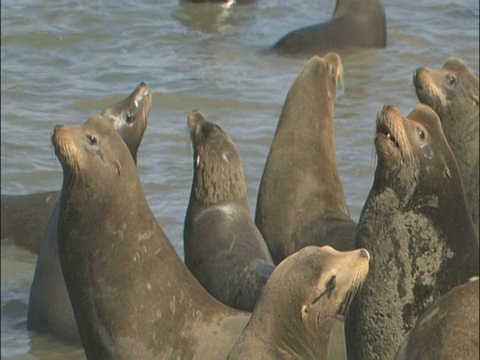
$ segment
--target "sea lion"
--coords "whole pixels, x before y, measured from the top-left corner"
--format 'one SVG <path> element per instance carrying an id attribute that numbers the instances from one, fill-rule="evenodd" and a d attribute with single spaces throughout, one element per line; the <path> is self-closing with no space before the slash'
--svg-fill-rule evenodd
<path id="1" fill-rule="evenodd" d="M 46 230 L 48 222 L 60 196 L 60 191 L 50 191 L 48 192 L 36 193 L 24 195 L 13 195 L 1 194 L 1 238 L 2 242 L 11 241 L 15 244 L 30 251 L 35 254 L 38 254 L 41 242 Z"/>
<path id="2" fill-rule="evenodd" d="M 61 266 L 86 354 L 88 359 L 224 359 L 249 318 L 247 313 L 227 307 L 211 297 L 184 265 L 148 207 L 133 160 L 124 142 L 109 122 L 103 116 L 93 116 L 79 127 L 57 126 L 51 136 L 55 152 L 62 165 L 64 176 L 58 226 L 58 241 Z"/>
<path id="3" fill-rule="evenodd" d="M 217 125 L 205 120 L 201 113 L 195 110 L 188 115 L 188 124 L 193 150 L 194 161 L 191 194 L 184 225 L 184 246 L 186 266 L 209 293 L 222 302 L 234 308 L 252 311 L 264 285 L 275 267 L 264 240 L 252 219 L 247 200 L 247 190 L 243 168 L 238 151 L 229 136 Z"/>
<path id="4" fill-rule="evenodd" d="M 268 281 L 247 325 L 228 356 L 229 360 L 261 358 L 262 359 L 303 359 L 322 360 L 327 358 L 330 336 L 337 314 L 344 315 L 348 310 L 349 304 L 368 274 L 369 252 L 364 249 L 342 252 L 337 251 L 329 246 L 307 246 L 282 261 L 276 268 Z"/>
<path id="5" fill-rule="evenodd" d="M 459 285 L 442 297 L 431 307 L 409 332 L 402 343 L 396 355 L 394 360 L 426 360 L 479 359 L 479 282 L 478 278 L 465 284 Z"/>
<path id="6" fill-rule="evenodd" d="M 413 81 L 419 101 L 433 108 L 440 117 L 445 135 L 456 158 L 462 179 L 469 208 L 474 222 L 477 239 L 479 234 L 479 96 L 479 79 L 466 65 L 460 58 L 449 58 L 440 70 L 434 71 L 427 68 L 419 68 L 414 72 Z"/>
<path id="7" fill-rule="evenodd" d="M 339 250 L 353 249 L 356 223 L 350 218 L 343 188 L 338 174 L 334 142 L 333 114 L 337 87 L 342 74 L 342 65 L 340 57 L 334 53 L 329 53 L 323 58 L 314 56 L 307 62 L 288 92 L 266 162 L 259 188 L 255 218 L 255 222 L 266 242 L 276 265 L 287 256 L 307 245 L 330 245 Z"/>
<path id="8" fill-rule="evenodd" d="M 415 324 L 417 319 L 437 300 L 454 287 L 467 281 L 469 277 L 479 273 L 479 247 L 474 232 L 473 223 L 469 215 L 457 163 L 444 135 L 440 121 L 436 113 L 426 105 L 418 104 L 405 118 L 395 106 L 385 106 L 377 113 L 375 146 L 378 158 L 373 184 L 361 213 L 356 234 L 356 247 L 367 247 L 372 257 L 369 274 L 362 289 L 354 300 L 345 324 L 348 359 L 392 359 L 404 336 Z"/>
<path id="9" fill-rule="evenodd" d="M 72 309 L 61 270 L 58 255 L 58 241 L 57 237 L 58 219 L 60 209 L 58 203 L 51 217 L 42 243 L 30 292 L 29 307 L 27 321 L 27 329 L 48 333 L 60 339 L 70 343 L 79 344 L 80 340 Z M 137 151 L 147 125 L 151 104 L 151 91 L 143 81 L 132 93 L 129 97 L 104 110 L 102 113 L 115 128 L 127 145 L 132 157 L 136 161 Z"/>
<path id="10" fill-rule="evenodd" d="M 293 31 L 284 36 L 273 46 L 273 50 L 277 52 L 290 55 L 307 54 L 314 54 L 321 55 L 325 54 L 329 51 L 336 51 L 347 48 L 385 48 L 387 44 L 387 37 L 385 11 L 382 0 L 337 0 L 334 12 L 331 19 L 327 22 L 310 26 Z"/>
<path id="11" fill-rule="evenodd" d="M 1 240 L 12 239 L 15 244 L 29 250 L 35 254 L 39 253 L 41 244 L 46 231 L 49 220 L 56 206 L 60 195 L 60 191 L 52 191 L 23 195 L 1 195 Z M 151 95 L 147 85 L 142 82 L 128 97 L 103 110 L 102 114 L 109 118 L 125 140 L 135 158 L 139 144 L 145 130 L 150 107 Z"/>

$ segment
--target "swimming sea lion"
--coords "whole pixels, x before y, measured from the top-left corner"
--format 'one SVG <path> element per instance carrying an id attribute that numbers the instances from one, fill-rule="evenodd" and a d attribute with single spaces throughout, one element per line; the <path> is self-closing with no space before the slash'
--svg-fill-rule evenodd
<path id="1" fill-rule="evenodd" d="M 440 117 L 445 135 L 456 158 L 462 179 L 469 208 L 474 222 L 477 238 L 479 234 L 479 100 L 479 79 L 466 65 L 460 58 L 448 58 L 441 70 L 435 71 L 425 68 L 418 68 L 413 75 L 413 81 L 419 101 L 433 108 Z"/>
<path id="2" fill-rule="evenodd" d="M 209 295 L 184 265 L 148 207 L 133 160 L 124 142 L 108 121 L 101 116 L 93 116 L 79 127 L 57 126 L 52 136 L 52 142 L 64 173 L 58 228 L 59 258 L 87 359 L 224 359 L 248 320 L 249 314 L 225 306 Z"/>
<path id="3" fill-rule="evenodd" d="M 384 6 L 382 0 L 337 0 L 334 12 L 331 19 L 327 22 L 314 25 L 303 28 L 290 32 L 282 38 L 273 46 L 273 50 L 280 53 L 293 55 L 300 54 L 315 54 L 322 55 L 330 51 L 336 51 L 347 48 L 384 48 L 387 44 L 386 22 Z"/>
<path id="4" fill-rule="evenodd" d="M 45 234 L 49 220 L 55 208 L 60 195 L 60 191 L 52 191 L 23 195 L 1 195 L 1 239 L 13 239 L 15 244 L 25 248 L 36 254 L 40 251 L 40 247 Z M 128 97 L 103 110 L 102 114 L 110 119 L 125 140 L 135 158 L 139 144 L 145 130 L 150 107 L 144 99 L 148 99 L 148 104 L 150 104 L 151 95 L 147 85 L 142 82 Z"/>
<path id="5" fill-rule="evenodd" d="M 345 252 L 339 252 L 330 247 L 307 246 L 282 261 L 272 273 L 256 306 L 250 320 L 228 356 L 228 360 L 245 359 L 303 359 L 322 360 L 327 358 L 331 331 L 338 313 L 343 314 L 348 311 L 349 304 L 366 277 L 368 272 L 369 254 L 367 250 L 362 249 Z"/>
<path id="6" fill-rule="evenodd" d="M 49 333 L 66 342 L 80 344 L 80 339 L 61 269 L 58 254 L 58 242 L 57 235 L 59 208 L 58 202 L 48 224 L 39 255 L 30 293 L 27 327 L 30 330 Z M 146 128 L 151 105 L 151 91 L 145 83 L 141 83 L 130 96 L 103 111 L 108 121 L 112 123 L 127 145 L 135 162 L 137 151 Z"/>
<path id="7" fill-rule="evenodd" d="M 469 215 L 457 163 L 443 133 L 440 121 L 436 113 L 426 105 L 418 104 L 405 118 L 395 106 L 384 106 L 377 114 L 375 143 L 378 159 L 373 184 L 361 213 L 356 234 L 356 247 L 367 247 L 372 257 L 369 274 L 362 289 L 354 300 L 345 324 L 348 359 L 392 359 L 404 336 L 415 324 L 418 318 L 436 301 L 454 287 L 467 281 L 469 277 L 479 274 L 479 247 L 474 232 L 473 223 Z"/>
<path id="8" fill-rule="evenodd" d="M 194 110 L 189 114 L 188 123 L 193 150 L 194 172 L 190 199 L 185 219 L 184 238 L 185 264 L 209 293 L 222 302 L 237 309 L 252 311 L 264 285 L 275 267 L 265 242 L 251 217 L 247 200 L 247 189 L 242 164 L 237 150 L 232 140 L 218 125 L 206 121 L 200 112 Z"/>
<path id="9" fill-rule="evenodd" d="M 459 285 L 445 295 L 431 307 L 408 333 L 396 355 L 395 360 L 424 360 L 479 359 L 479 282 L 478 278 L 465 284 Z"/>
<path id="10" fill-rule="evenodd" d="M 292 85 L 286 98 L 261 179 L 256 208 L 255 222 L 266 242 L 276 265 L 287 256 L 307 245 L 330 245 L 339 250 L 353 249 L 356 224 L 350 217 L 346 202 L 343 188 L 338 174 L 334 142 L 333 114 L 337 87 L 342 74 L 342 65 L 340 57 L 334 53 L 329 53 L 323 59 L 315 56 L 308 61 Z"/>
<path id="11" fill-rule="evenodd" d="M 32 252 L 38 254 L 40 247 L 41 240 L 45 233 L 49 219 L 58 201 L 60 194 L 59 190 L 46 192 L 23 195 L 11 195 L 1 194 L 1 237 L 2 243 L 7 240 Z"/>

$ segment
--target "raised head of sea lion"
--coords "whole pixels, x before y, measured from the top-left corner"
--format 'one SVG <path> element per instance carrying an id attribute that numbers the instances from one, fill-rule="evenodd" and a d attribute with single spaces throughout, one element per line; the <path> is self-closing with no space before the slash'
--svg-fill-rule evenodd
<path id="1" fill-rule="evenodd" d="M 337 0 L 335 8 L 332 17 L 329 21 L 299 29 L 291 32 L 284 36 L 273 46 L 273 50 L 283 54 L 293 55 L 302 54 L 315 54 L 322 55 L 330 51 L 336 51 L 348 48 L 384 48 L 387 44 L 387 37 L 385 11 L 382 0 Z"/>
<path id="2" fill-rule="evenodd" d="M 355 299 L 345 325 L 348 359 L 392 359 L 404 336 L 414 325 L 419 317 L 441 296 L 479 272 L 479 249 L 472 222 L 468 212 L 463 188 L 455 158 L 446 140 L 437 114 L 428 106 L 419 104 L 405 118 L 395 106 L 384 106 L 377 114 L 375 143 L 378 160 L 372 187 L 361 213 L 356 235 L 356 246 L 368 248 L 372 258 L 369 275 L 364 286 Z"/>
<path id="3" fill-rule="evenodd" d="M 367 276 L 369 265 L 369 254 L 367 250 L 362 249 L 345 252 L 339 252 L 328 246 L 321 247 L 307 246 L 283 260 L 276 268 L 269 279 L 249 321 L 230 353 L 228 359 L 255 359 L 261 354 L 261 359 L 310 359 L 321 360 L 327 358 L 331 331 L 337 314 L 345 314 L 353 297 Z"/>
<path id="4" fill-rule="evenodd" d="M 146 201 L 133 159 L 124 142 L 112 125 L 103 116 L 93 116 L 79 127 L 57 126 L 51 136 L 55 152 L 62 165 L 64 176 L 58 224 L 58 242 L 60 263 L 86 354 L 88 359 L 163 359 L 168 358 L 193 359 L 224 359 L 248 320 L 248 314 L 225 306 L 210 296 L 187 269 L 155 219 Z"/>
<path id="5" fill-rule="evenodd" d="M 479 95 L 479 79 L 460 58 L 449 58 L 440 70 L 435 71 L 427 68 L 419 68 L 414 72 L 413 81 L 419 101 L 433 108 L 440 117 L 445 135 L 456 158 L 462 179 L 469 208 L 474 222 L 477 238 L 479 233 Z"/>
<path id="6" fill-rule="evenodd" d="M 355 223 L 350 217 L 343 188 L 338 174 L 334 141 L 333 114 L 337 87 L 342 75 L 342 65 L 340 57 L 333 52 L 322 58 L 315 56 L 308 61 L 292 85 L 286 98 L 264 169 L 259 188 L 255 218 L 255 222 L 266 242 L 275 263 L 277 264 L 286 257 L 306 245 L 330 245 L 339 250 L 352 249 L 354 243 Z"/>
<path id="7" fill-rule="evenodd" d="M 409 332 L 403 341 L 396 355 L 394 360 L 438 360 L 461 359 L 479 359 L 479 281 L 477 277 L 467 283 L 457 286 L 437 301 L 424 315 Z"/>
<path id="8" fill-rule="evenodd" d="M 247 200 L 247 189 L 242 165 L 239 154 L 232 140 L 218 125 L 205 120 L 201 113 L 195 110 L 189 114 L 188 123 L 193 150 L 193 179 L 190 199 L 185 219 L 184 238 L 185 264 L 209 293 L 222 302 L 235 308 L 252 311 L 264 285 L 273 270 L 274 265 L 267 247 L 251 216 Z"/>
<path id="9" fill-rule="evenodd" d="M 1 195 L 1 240 L 10 239 L 17 245 L 25 248 L 36 254 L 40 251 L 41 242 L 46 232 L 47 226 L 60 195 L 60 191 L 52 191 L 25 195 Z M 128 97 L 103 110 L 102 114 L 106 116 L 112 122 L 127 144 L 136 161 L 137 151 L 144 132 L 146 128 L 151 105 L 151 91 L 143 81 Z"/>
<path id="10" fill-rule="evenodd" d="M 49 333 L 58 338 L 67 342 L 80 344 L 81 340 L 77 328 L 61 269 L 58 256 L 58 244 L 57 233 L 59 210 L 58 202 L 55 202 L 55 208 L 52 213 L 42 243 L 30 292 L 29 307 L 27 322 L 28 329 L 45 333 Z M 107 121 L 112 124 L 126 144 L 134 161 L 136 160 L 137 151 L 146 127 L 151 105 L 151 91 L 143 81 L 127 98 L 104 110 Z M 56 199 L 61 196 L 58 192 Z"/>
<path id="11" fill-rule="evenodd" d="M 101 114 L 110 120 L 119 134 L 124 140 L 136 162 L 137 153 L 141 140 L 146 129 L 151 106 L 152 98 L 151 92 L 148 86 L 142 81 L 128 97 L 103 110 Z"/>

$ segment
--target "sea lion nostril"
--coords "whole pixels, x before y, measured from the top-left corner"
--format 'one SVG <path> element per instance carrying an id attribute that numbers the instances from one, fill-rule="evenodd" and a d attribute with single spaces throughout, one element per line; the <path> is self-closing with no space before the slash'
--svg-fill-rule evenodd
<path id="1" fill-rule="evenodd" d="M 369 259 L 370 257 L 369 252 L 365 249 L 360 249 L 359 251 L 360 257 Z"/>

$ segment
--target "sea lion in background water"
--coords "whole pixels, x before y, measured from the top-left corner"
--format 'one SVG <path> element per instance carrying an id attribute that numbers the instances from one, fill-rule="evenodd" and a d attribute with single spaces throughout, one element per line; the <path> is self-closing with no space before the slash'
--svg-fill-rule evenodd
<path id="1" fill-rule="evenodd" d="M 41 241 L 45 233 L 49 219 L 58 201 L 60 195 L 59 191 L 46 192 L 23 195 L 11 195 L 1 194 L 1 237 L 2 243 L 12 240 L 16 246 L 20 246 L 36 254 L 39 252 Z"/>
<path id="2" fill-rule="evenodd" d="M 392 359 L 406 334 L 415 324 L 417 319 L 436 301 L 454 287 L 467 281 L 469 277 L 479 274 L 479 249 L 472 221 L 469 215 L 457 163 L 443 133 L 440 121 L 436 113 L 426 105 L 418 104 L 406 118 L 395 106 L 385 106 L 377 113 L 375 144 L 378 160 L 372 187 L 362 210 L 356 233 L 356 247 L 367 247 L 372 257 L 369 274 L 363 287 L 354 300 L 345 324 L 348 359 Z"/>
<path id="3" fill-rule="evenodd" d="M 61 269 L 58 254 L 58 244 L 57 233 L 59 210 L 58 203 L 48 224 L 40 251 L 32 284 L 30 294 L 27 324 L 28 329 L 51 334 L 60 339 L 70 343 L 81 343 Z M 151 91 L 143 81 L 127 98 L 104 110 L 102 114 L 112 123 L 127 145 L 132 157 L 136 162 L 137 151 L 147 125 L 151 104 Z"/>
<path id="4" fill-rule="evenodd" d="M 275 267 L 265 242 L 251 217 L 247 199 L 247 189 L 242 164 L 237 150 L 232 140 L 218 125 L 206 121 L 198 111 L 194 110 L 189 114 L 188 123 L 193 150 L 194 170 L 191 194 L 184 225 L 184 240 L 185 264 L 192 273 L 208 292 L 223 303 L 238 309 L 252 311 L 264 285 Z"/>
<path id="5" fill-rule="evenodd" d="M 445 135 L 456 158 L 463 182 L 467 201 L 473 220 L 477 237 L 479 236 L 479 114 L 479 79 L 466 65 L 461 59 L 448 58 L 441 70 L 435 71 L 425 68 L 418 68 L 413 75 L 413 81 L 419 101 L 433 108 L 440 117 Z"/>
<path id="6" fill-rule="evenodd" d="M 48 223 L 60 196 L 60 191 L 52 191 L 25 195 L 1 195 L 1 239 L 12 238 L 16 245 L 23 247 L 36 254 L 40 252 L 40 247 L 46 231 Z M 140 141 L 145 130 L 150 107 L 146 107 L 145 96 L 151 96 L 146 84 L 142 82 L 128 97 L 103 110 L 102 114 L 110 119 L 124 139 L 136 160 L 136 155 Z"/>
<path id="7" fill-rule="evenodd" d="M 124 142 L 108 121 L 103 116 L 95 116 L 79 127 L 56 126 L 52 139 L 56 154 L 62 165 L 64 175 L 58 227 L 59 258 L 87 359 L 224 359 L 248 320 L 249 314 L 225 306 L 210 296 L 185 266 L 157 222 L 147 204 L 133 160 Z"/>
<path id="8" fill-rule="evenodd" d="M 344 315 L 348 310 L 349 304 L 368 274 L 369 252 L 363 249 L 340 253 L 329 246 L 320 247 L 308 246 L 287 258 L 279 264 L 270 277 L 247 325 L 228 356 L 228 360 L 245 359 L 303 359 L 322 360 L 327 359 L 331 331 L 337 314 Z"/>
<path id="9" fill-rule="evenodd" d="M 474 360 L 479 359 L 479 282 L 478 278 L 455 288 L 446 294 L 425 313 L 423 317 L 418 320 L 415 326 L 407 335 L 396 355 L 395 360 L 449 360 L 453 359 Z"/>
<path id="10" fill-rule="evenodd" d="M 261 179 L 258 195 L 255 222 L 266 242 L 275 263 L 277 264 L 289 255 L 307 245 L 329 245 L 339 250 L 353 249 L 356 224 L 350 217 L 346 202 L 343 188 L 338 174 L 334 142 L 333 116 L 336 92 L 342 73 L 342 65 L 340 57 L 334 53 L 329 53 L 323 59 L 315 56 L 308 61 L 292 85 L 286 98 Z"/>
<path id="11" fill-rule="evenodd" d="M 282 38 L 273 46 L 273 50 L 280 53 L 292 55 L 301 54 L 315 54 L 322 55 L 330 51 L 336 51 L 347 48 L 384 48 L 387 44 L 386 22 L 384 6 L 382 0 L 337 0 L 334 12 L 331 19 L 327 22 L 314 25 L 303 28 L 290 32 Z"/>

